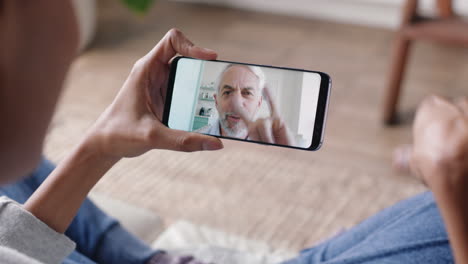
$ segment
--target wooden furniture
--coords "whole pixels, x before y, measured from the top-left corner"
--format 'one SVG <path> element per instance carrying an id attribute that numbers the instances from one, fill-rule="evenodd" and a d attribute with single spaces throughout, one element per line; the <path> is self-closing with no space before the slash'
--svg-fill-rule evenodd
<path id="1" fill-rule="evenodd" d="M 390 73 L 386 89 L 383 117 L 383 122 L 387 125 L 397 123 L 396 112 L 402 82 L 410 51 L 411 44 L 415 40 L 427 40 L 459 45 L 463 45 L 468 47 L 468 24 L 454 14 L 453 8 L 451 0 L 436 0 L 438 15 L 436 18 L 425 18 L 417 14 L 418 0 L 407 0 L 404 8 L 401 27 L 398 32 L 394 43 Z"/>

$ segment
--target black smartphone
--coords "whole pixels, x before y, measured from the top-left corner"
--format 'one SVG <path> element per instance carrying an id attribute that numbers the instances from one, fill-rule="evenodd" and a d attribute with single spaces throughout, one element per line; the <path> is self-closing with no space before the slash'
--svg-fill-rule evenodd
<path id="1" fill-rule="evenodd" d="M 177 57 L 172 61 L 163 117 L 163 123 L 170 128 L 192 132 L 196 132 L 218 137 L 306 150 L 319 150 L 323 140 L 326 116 L 331 86 L 331 78 L 325 73 L 314 71 L 216 60 L 210 61 L 184 57 Z"/>

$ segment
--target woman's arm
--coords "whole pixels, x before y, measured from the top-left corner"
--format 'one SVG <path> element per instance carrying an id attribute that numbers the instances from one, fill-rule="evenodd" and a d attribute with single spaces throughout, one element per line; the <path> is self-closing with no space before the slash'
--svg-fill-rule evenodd
<path id="1" fill-rule="evenodd" d="M 468 193 L 453 192 L 451 189 L 447 189 L 442 191 L 443 190 L 434 191 L 434 194 L 446 226 L 450 242 L 454 255 L 457 264 L 468 264 L 468 206 L 467 199 Z"/>
<path id="2" fill-rule="evenodd" d="M 114 164 L 118 162 L 119 158 L 103 154 L 98 151 L 91 140 L 85 139 L 64 159 L 27 201 L 24 206 L 26 209 L 57 232 L 64 233 L 73 219 L 88 193 L 99 180 Z"/>
<path id="3" fill-rule="evenodd" d="M 113 102 L 100 117 L 88 132 L 81 143 L 61 162 L 49 177 L 26 202 L 24 207 L 42 221 L 58 232 L 64 232 L 71 222 L 88 193 L 104 174 L 116 163 L 122 158 L 138 156 L 152 149 L 166 149 L 180 151 L 216 150 L 224 147 L 218 138 L 199 134 L 169 129 L 162 124 L 161 120 L 166 91 L 170 60 L 178 53 L 187 56 L 210 60 L 216 58 L 216 52 L 194 46 L 180 31 L 174 29 L 169 31 L 161 41 L 145 56 L 136 63 L 119 93 Z"/>
<path id="4" fill-rule="evenodd" d="M 468 136 L 468 100 L 465 98 L 453 103 L 442 98 L 433 96 L 425 100 L 420 107 L 416 116 L 413 131 L 414 142 L 410 164 L 413 173 L 422 179 L 433 192 L 445 223 L 456 262 L 460 264 L 468 264 Z"/>

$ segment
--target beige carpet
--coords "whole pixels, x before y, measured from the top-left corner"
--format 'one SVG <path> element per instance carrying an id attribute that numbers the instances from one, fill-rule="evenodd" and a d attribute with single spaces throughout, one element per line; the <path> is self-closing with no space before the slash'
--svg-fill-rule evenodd
<path id="1" fill-rule="evenodd" d="M 231 234 L 202 225 L 196 225 L 188 221 L 181 220 L 174 223 L 157 238 L 152 244 L 152 248 L 162 248 L 176 255 L 191 255 L 206 263 L 241 264 L 275 264 L 296 257 L 296 252 L 273 248 L 265 242 L 261 241 L 250 240 L 236 235 Z"/>
<path id="2" fill-rule="evenodd" d="M 124 160 L 112 169 L 96 186 L 96 190 L 109 196 L 149 209 L 162 217 L 167 227 L 179 219 L 183 219 L 251 239 L 265 242 L 274 247 L 295 250 L 308 246 L 343 227 L 349 227 L 387 206 L 424 190 L 423 186 L 407 177 L 392 172 L 389 165 L 392 148 L 401 143 L 409 143 L 411 136 L 409 124 L 387 129 L 379 123 L 382 95 L 393 33 L 377 29 L 211 7 L 171 3 L 158 1 L 153 11 L 146 17 L 135 17 L 119 6 L 119 1 L 100 1 L 99 31 L 95 43 L 77 59 L 72 68 L 68 83 L 48 138 L 45 153 L 54 161 L 59 161 L 79 140 L 84 131 L 111 101 L 125 79 L 133 63 L 156 43 L 169 28 L 177 27 L 184 31 L 195 43 L 217 50 L 221 59 L 320 70 L 330 73 L 334 81 L 324 146 L 319 152 L 308 152 L 229 141 L 224 141 L 225 149 L 217 152 L 189 154 L 165 151 L 153 151 L 139 158 Z M 417 44 L 411 62 L 401 108 L 409 116 L 420 100 L 428 93 L 437 91 L 446 95 L 458 95 L 466 93 L 468 67 L 466 50 L 430 44 Z"/>

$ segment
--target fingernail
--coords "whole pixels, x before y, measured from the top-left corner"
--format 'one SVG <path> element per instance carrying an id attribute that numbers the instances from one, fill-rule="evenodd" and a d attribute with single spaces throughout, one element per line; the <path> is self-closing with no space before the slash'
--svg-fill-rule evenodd
<path id="1" fill-rule="evenodd" d="M 203 143 L 203 150 L 218 150 L 223 148 L 223 145 L 221 141 L 219 140 L 214 141 L 214 140 L 212 141 L 207 141 Z"/>
<path id="2" fill-rule="evenodd" d="M 217 53 L 215 51 L 207 48 L 201 48 L 204 52 L 211 53 Z"/>

